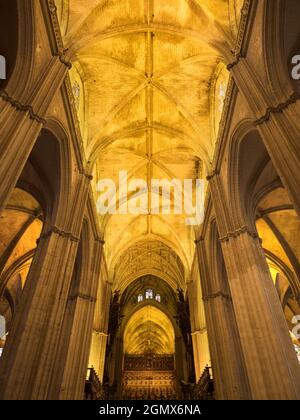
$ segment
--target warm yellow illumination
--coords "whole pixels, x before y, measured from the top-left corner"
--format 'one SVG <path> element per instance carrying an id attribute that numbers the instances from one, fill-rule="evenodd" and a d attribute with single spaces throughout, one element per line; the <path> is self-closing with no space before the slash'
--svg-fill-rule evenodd
<path id="1" fill-rule="evenodd" d="M 151 179 L 177 178 L 190 179 L 202 178 L 208 172 L 213 155 L 228 77 L 225 65 L 224 51 L 234 48 L 243 0 L 113 0 L 109 1 L 89 0 L 56 0 L 64 45 L 71 56 L 73 68 L 70 73 L 87 159 L 94 174 L 94 190 L 96 195 L 97 180 L 109 178 L 117 183 L 119 171 L 127 171 L 130 178 L 138 178 L 150 183 Z M 122 254 L 137 243 L 145 245 L 160 242 L 175 251 L 184 265 L 185 273 L 191 268 L 194 255 L 194 233 L 192 228 L 186 226 L 185 217 L 178 215 L 99 216 L 100 225 L 106 240 L 105 253 L 110 275 L 114 273 Z M 155 274 L 164 276 L 163 264 L 157 261 Z M 173 279 L 168 282 L 178 286 L 175 262 Z M 131 274 L 127 273 L 127 281 L 132 281 Z M 216 89 L 212 95 L 213 84 Z"/>
<path id="2" fill-rule="evenodd" d="M 124 331 L 124 349 L 126 354 L 143 354 L 147 352 L 150 352 L 154 354 L 174 354 L 175 350 L 175 337 L 173 325 L 165 313 L 154 306 L 148 305 L 135 312 L 129 320 Z"/>

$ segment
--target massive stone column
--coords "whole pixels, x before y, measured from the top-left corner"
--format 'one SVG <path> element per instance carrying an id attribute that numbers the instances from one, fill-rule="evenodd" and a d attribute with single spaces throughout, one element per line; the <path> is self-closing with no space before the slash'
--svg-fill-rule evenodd
<path id="1" fill-rule="evenodd" d="M 252 397 L 254 399 L 300 399 L 300 368 L 291 341 L 287 325 L 269 270 L 259 239 L 256 234 L 247 226 L 235 226 L 232 215 L 233 211 L 227 203 L 220 175 L 214 175 L 210 180 L 211 194 L 214 204 L 228 279 L 235 316 Z"/>
<path id="2" fill-rule="evenodd" d="M 16 184 L 31 152 L 37 138 L 46 122 L 45 117 L 48 108 L 54 96 L 62 84 L 70 66 L 65 60 L 58 56 L 54 56 L 49 62 L 36 84 L 32 88 L 31 92 L 26 103 L 20 103 L 17 98 L 10 97 L 8 93 L 4 91 L 0 91 L 0 159 L 1 163 L 0 170 L 0 212 L 4 209 L 12 191 Z"/>
<path id="3" fill-rule="evenodd" d="M 84 262 L 84 254 L 82 264 L 86 266 L 81 268 L 81 272 L 78 281 L 74 281 L 75 284 L 71 286 L 64 319 L 60 340 L 60 346 L 53 371 L 52 384 L 47 399 L 76 400 L 83 399 L 85 381 L 87 372 L 88 360 L 91 342 L 95 307 L 97 300 L 97 291 L 99 283 L 103 245 L 102 240 L 97 240 L 92 247 L 92 252 L 89 261 Z M 88 242 L 83 244 L 83 248 L 87 246 L 91 246 L 94 240 L 90 237 Z"/>
<path id="4" fill-rule="evenodd" d="M 225 277 L 221 278 L 218 274 L 213 276 L 212 272 L 209 268 L 209 262 L 205 245 L 204 240 L 198 240 L 196 243 L 203 296 L 209 342 L 216 394 L 216 398 L 222 400 L 230 400 L 247 399 L 251 398 L 242 352 L 229 289 Z M 217 259 L 210 263 L 217 264 Z"/>
<path id="5" fill-rule="evenodd" d="M 11 330 L 9 334 L 3 355 L 0 361 L 0 399 L 47 399 L 51 380 L 56 359 L 58 345 L 63 323 L 66 305 L 69 296 L 69 292 L 78 245 L 85 205 L 89 189 L 89 179 L 84 175 L 80 175 L 77 181 L 77 187 L 74 191 L 72 204 L 67 207 L 72 215 L 72 223 L 67 225 L 64 231 L 64 226 L 52 226 L 41 235 L 38 246 L 26 283 L 20 303 L 17 308 Z"/>

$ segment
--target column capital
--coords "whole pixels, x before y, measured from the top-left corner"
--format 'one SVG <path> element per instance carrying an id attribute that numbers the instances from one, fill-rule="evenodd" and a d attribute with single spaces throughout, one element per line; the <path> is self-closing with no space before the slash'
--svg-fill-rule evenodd
<path id="1" fill-rule="evenodd" d="M 92 181 L 94 177 L 93 176 L 93 175 L 84 171 L 81 171 L 79 172 L 80 174 L 81 175 L 87 179 L 87 180 Z"/>
<path id="2" fill-rule="evenodd" d="M 208 182 L 212 180 L 212 179 L 220 174 L 219 170 L 218 169 L 214 169 L 206 178 Z"/>
<path id="3" fill-rule="evenodd" d="M 219 238 L 219 241 L 222 242 L 228 242 L 230 239 L 239 237 L 241 235 L 246 233 L 254 239 L 258 239 L 259 237 L 257 233 L 252 231 L 251 230 L 248 226 L 244 226 L 240 228 L 239 228 L 234 231 L 230 232 L 227 232 L 224 236 Z"/>
<path id="4" fill-rule="evenodd" d="M 300 100 L 300 95 L 298 92 L 294 92 L 285 102 L 280 103 L 276 106 L 274 107 L 268 107 L 266 111 L 263 116 L 254 121 L 254 126 L 259 126 L 269 121 L 272 115 L 273 114 L 277 114 L 281 113 L 291 105 L 295 103 L 299 100 Z"/>
<path id="5" fill-rule="evenodd" d="M 107 333 L 103 331 L 99 331 L 95 329 L 93 329 L 93 333 L 97 335 L 98 336 L 103 337 L 107 337 L 110 335 L 108 334 Z"/>
<path id="6" fill-rule="evenodd" d="M 77 293 L 71 296 L 70 296 L 68 300 L 71 301 L 78 299 L 79 299 L 91 302 L 91 303 L 95 303 L 97 302 L 97 298 L 81 293 Z"/>
<path id="7" fill-rule="evenodd" d="M 202 300 L 205 301 L 209 301 L 220 297 L 230 301 L 232 300 L 231 296 L 229 294 L 225 293 L 222 291 L 218 291 L 218 292 L 206 295 L 202 297 Z"/>
<path id="8" fill-rule="evenodd" d="M 53 234 L 59 235 L 61 237 L 70 239 L 72 242 L 76 242 L 79 243 L 81 239 L 75 236 L 70 232 L 64 231 L 60 229 L 55 226 L 52 226 L 46 233 L 42 234 L 41 235 L 39 239 L 37 240 L 37 244 L 39 243 L 41 239 L 45 239 L 52 235 Z"/>
<path id="9" fill-rule="evenodd" d="M 62 64 L 63 64 L 70 70 L 72 67 L 72 63 L 67 60 L 66 54 L 65 54 L 67 50 L 62 50 L 64 51 L 59 51 L 53 55 L 56 56 L 57 56 Z"/>
<path id="10" fill-rule="evenodd" d="M 204 328 L 191 332 L 191 336 L 194 336 L 203 334 L 207 332 L 207 328 L 205 326 Z"/>
<path id="11" fill-rule="evenodd" d="M 34 120 L 40 124 L 44 126 L 46 125 L 46 120 L 35 112 L 32 105 L 28 104 L 23 104 L 14 98 L 9 95 L 5 90 L 1 90 L 0 93 L 0 97 L 6 102 L 7 102 L 13 107 L 17 110 L 21 112 L 28 112 L 29 114 L 30 119 Z"/>
<path id="12" fill-rule="evenodd" d="M 235 50 L 233 52 L 232 50 L 233 56 L 233 61 L 227 65 L 227 69 L 230 71 L 239 63 L 240 59 L 244 58 L 241 51 L 243 46 L 244 41 L 247 28 L 247 24 L 248 18 L 250 11 L 251 6 L 253 6 L 253 2 L 250 1 L 252 0 L 244 0 L 244 3 L 241 12 L 240 27 L 238 33 Z"/>
<path id="13" fill-rule="evenodd" d="M 241 59 L 245 58 L 245 56 L 244 58 L 240 52 L 238 53 L 233 56 L 233 61 L 227 65 L 227 69 L 228 71 L 232 71 L 233 68 L 239 63 Z"/>
<path id="14" fill-rule="evenodd" d="M 204 242 L 205 238 L 204 240 L 204 237 L 200 236 L 202 237 L 200 237 L 194 241 L 194 242 L 196 246 L 201 243 Z"/>

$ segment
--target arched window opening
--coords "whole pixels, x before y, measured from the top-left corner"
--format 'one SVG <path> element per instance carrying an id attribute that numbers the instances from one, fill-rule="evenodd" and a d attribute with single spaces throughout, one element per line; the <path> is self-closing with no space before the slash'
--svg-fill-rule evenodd
<path id="1" fill-rule="evenodd" d="M 146 297 L 147 301 L 149 299 L 153 299 L 153 291 L 152 289 L 148 289 L 147 291 L 146 289 Z"/>
<path id="2" fill-rule="evenodd" d="M 162 301 L 162 297 L 160 293 L 156 293 L 155 290 L 148 288 L 150 289 L 145 289 L 147 290 L 143 292 L 138 294 L 136 298 L 135 298 L 137 303 L 140 303 L 144 301 L 145 300 L 154 300 L 159 303 L 163 302 Z"/>

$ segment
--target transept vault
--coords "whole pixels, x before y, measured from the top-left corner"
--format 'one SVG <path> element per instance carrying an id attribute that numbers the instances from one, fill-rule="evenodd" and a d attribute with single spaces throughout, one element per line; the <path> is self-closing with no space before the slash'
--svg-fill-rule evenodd
<path id="1" fill-rule="evenodd" d="M 300 399 L 300 71 L 300 1 L 293 0 L 0 0 L 0 400 L 253 400 Z"/>

